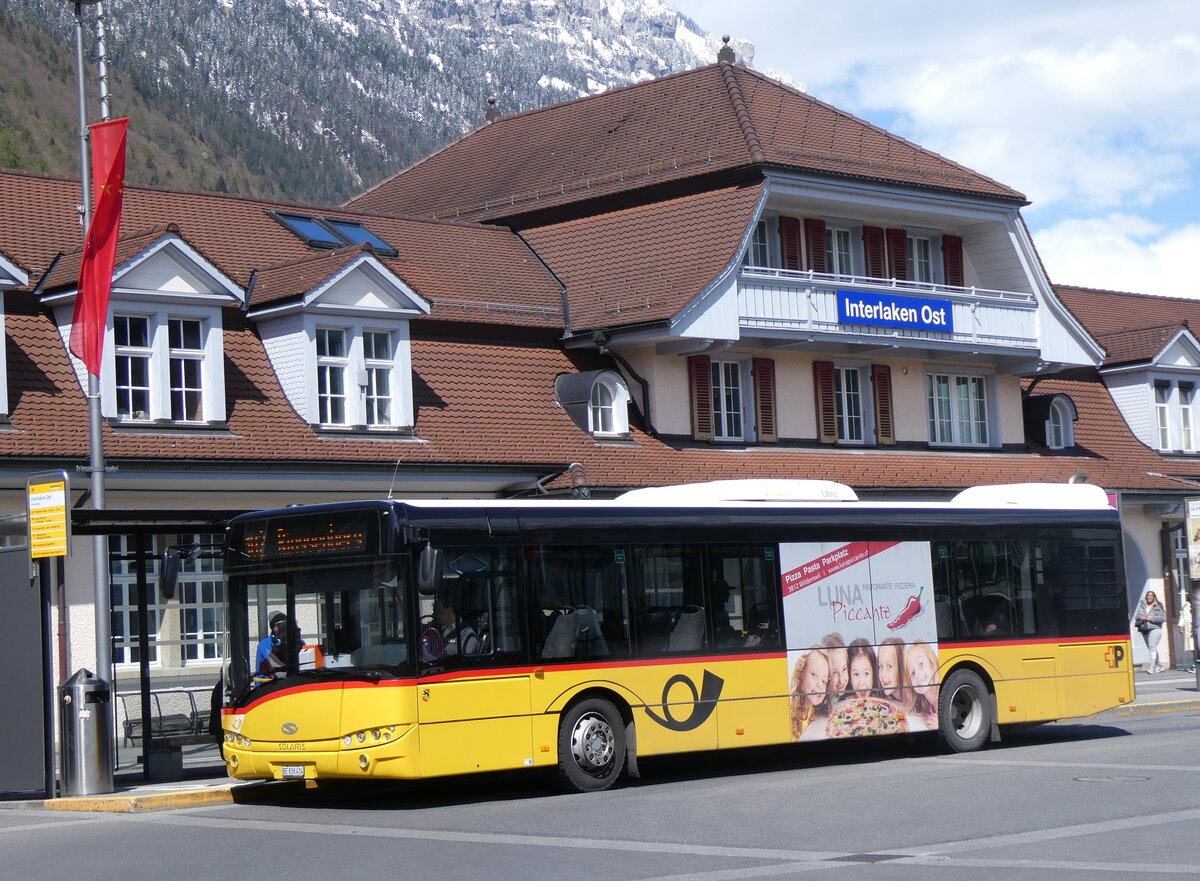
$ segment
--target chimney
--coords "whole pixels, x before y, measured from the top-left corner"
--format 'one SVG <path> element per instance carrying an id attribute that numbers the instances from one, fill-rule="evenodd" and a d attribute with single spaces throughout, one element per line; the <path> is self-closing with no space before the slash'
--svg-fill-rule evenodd
<path id="1" fill-rule="evenodd" d="M 486 122 L 490 124 L 501 118 L 501 114 L 497 106 L 497 99 L 495 95 L 490 95 L 487 100 L 488 108 L 485 114 Z"/>
<path id="2" fill-rule="evenodd" d="M 734 51 L 729 45 L 730 39 L 730 35 L 725 35 L 721 38 L 724 44 L 717 54 L 717 58 L 718 62 L 727 62 L 732 64 L 736 62 L 736 56 Z"/>

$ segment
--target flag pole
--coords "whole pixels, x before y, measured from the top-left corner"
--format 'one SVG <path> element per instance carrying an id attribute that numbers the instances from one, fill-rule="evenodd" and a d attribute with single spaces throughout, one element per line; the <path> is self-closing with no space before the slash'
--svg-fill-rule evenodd
<path id="1" fill-rule="evenodd" d="M 111 684 L 112 662 L 108 542 L 106 536 L 98 534 L 93 537 L 93 581 L 97 677 Z M 106 506 L 105 466 L 102 436 L 101 394 L 99 377 L 87 371 L 87 397 L 89 424 L 89 466 L 92 510 L 103 510 Z M 84 215 L 84 238 L 91 225 L 92 213 L 92 188 L 84 68 L 83 25 L 83 0 L 75 0 L 77 80 L 81 137 L 81 178 Z M 106 99 L 101 107 L 106 114 L 108 110 Z"/>

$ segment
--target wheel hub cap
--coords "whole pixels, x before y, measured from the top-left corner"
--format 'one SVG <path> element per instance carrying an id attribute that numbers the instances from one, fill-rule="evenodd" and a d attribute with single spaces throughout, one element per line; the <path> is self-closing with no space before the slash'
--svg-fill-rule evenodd
<path id="1" fill-rule="evenodd" d="M 615 739 L 611 726 L 601 717 L 594 714 L 587 714 L 578 721 L 572 733 L 572 754 L 579 767 L 590 773 L 602 770 L 612 762 L 615 754 Z"/>

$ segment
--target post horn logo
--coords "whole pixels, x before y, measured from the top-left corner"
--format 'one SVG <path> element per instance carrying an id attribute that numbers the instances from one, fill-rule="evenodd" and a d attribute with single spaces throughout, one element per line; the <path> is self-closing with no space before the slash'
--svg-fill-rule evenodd
<path id="1" fill-rule="evenodd" d="M 645 708 L 646 714 L 659 725 L 674 731 L 689 731 L 698 728 L 712 715 L 723 688 L 724 679 L 705 669 L 700 690 L 686 674 L 678 674 L 672 677 L 665 683 L 662 694 L 661 715 L 649 706 Z M 669 693 L 676 684 L 684 684 L 691 692 L 691 711 L 686 718 L 676 719 L 669 701 Z M 674 706 L 677 710 L 683 705 L 677 701 Z"/>

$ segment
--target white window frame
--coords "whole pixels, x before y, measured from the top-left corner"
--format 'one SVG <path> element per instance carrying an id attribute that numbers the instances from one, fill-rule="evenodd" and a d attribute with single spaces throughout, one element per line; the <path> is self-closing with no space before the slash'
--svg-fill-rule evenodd
<path id="1" fill-rule="evenodd" d="M 721 359 L 713 358 L 710 363 L 710 378 L 712 410 L 713 436 L 714 441 L 747 441 L 746 396 L 750 388 L 745 376 L 744 362 L 736 359 Z M 736 405 L 732 407 L 727 406 L 731 394 L 736 396 Z M 736 388 L 731 384 L 730 379 L 736 380 Z"/>
<path id="2" fill-rule="evenodd" d="M 855 230 L 843 224 L 826 222 L 825 232 L 826 236 L 825 248 L 826 252 L 826 269 L 829 274 L 843 276 L 855 276 L 857 263 L 855 248 Z M 840 247 L 839 238 L 846 244 L 844 249 Z"/>
<path id="3" fill-rule="evenodd" d="M 226 410 L 223 364 L 223 332 L 219 308 L 193 307 L 163 304 L 161 308 L 146 308 L 146 302 L 122 301 L 114 300 L 106 332 L 106 341 L 101 375 L 102 413 L 106 418 L 129 424 L 164 422 L 184 426 L 206 425 L 223 421 Z M 117 353 L 115 323 L 118 317 L 146 318 L 149 347 L 121 351 L 148 356 L 149 408 L 145 419 L 132 420 L 118 416 L 117 371 Z M 200 362 L 201 420 L 172 420 L 172 357 L 183 354 Z M 169 322 L 173 319 L 199 321 L 201 330 L 201 349 L 177 352 L 170 347 Z"/>
<path id="4" fill-rule="evenodd" d="M 154 419 L 153 413 L 155 368 L 154 345 L 155 328 L 152 315 L 114 311 L 112 319 L 113 327 L 113 348 L 114 376 L 113 389 L 116 417 L 123 422 L 148 422 Z M 133 345 L 128 342 L 130 330 L 134 322 L 140 323 L 145 329 L 145 345 Z M 145 372 L 145 385 L 134 385 L 132 365 L 136 363 L 143 364 Z M 145 409 L 135 408 L 132 397 L 136 393 L 145 394 Z M 127 365 L 127 385 L 120 385 L 120 367 L 123 363 Z M 121 335 L 126 336 L 126 343 L 118 342 Z M 123 405 L 127 405 L 128 413 L 121 413 Z M 124 328 L 124 332 L 118 335 L 118 328 Z"/>
<path id="5" fill-rule="evenodd" d="M 837 424 L 837 443 L 847 445 L 865 445 L 870 439 L 870 427 L 868 423 L 868 414 L 871 408 L 866 405 L 870 394 L 870 386 L 864 365 L 835 363 L 834 368 L 835 412 Z M 857 423 L 858 437 L 852 437 L 852 429 Z M 851 390 L 849 385 L 856 385 L 857 389 Z M 853 382 L 848 381 L 853 376 Z"/>
<path id="6" fill-rule="evenodd" d="M 364 321 L 329 313 L 304 316 L 304 338 L 308 351 L 307 359 L 308 371 L 305 386 L 310 424 L 322 429 L 343 430 L 391 431 L 412 426 L 411 355 L 407 322 L 397 322 L 393 325 L 382 324 L 378 319 Z M 323 370 L 342 370 L 344 405 L 343 422 L 323 421 L 320 375 Z M 318 351 L 318 333 L 338 330 L 344 334 L 345 357 L 319 356 Z M 377 405 L 373 414 L 368 411 L 380 402 L 373 400 L 380 375 L 377 370 L 387 377 L 387 422 L 372 422 L 369 417 L 379 414 Z M 387 335 L 390 358 L 367 358 L 366 334 L 383 334 Z"/>
<path id="7" fill-rule="evenodd" d="M 113 634 L 112 661 L 119 667 L 128 668 L 137 666 L 140 662 L 138 655 L 139 647 L 137 636 L 138 592 L 136 562 L 132 557 L 135 547 L 134 536 L 117 534 L 108 538 L 112 615 L 119 623 Z M 157 590 L 151 590 L 148 599 L 148 662 L 151 667 L 162 668 L 164 652 L 160 651 L 159 639 L 163 625 L 166 607 Z M 157 579 L 157 536 L 150 536 L 146 555 L 147 577 L 152 585 Z"/>
<path id="8" fill-rule="evenodd" d="M 1056 397 L 1051 403 L 1045 426 L 1045 432 L 1046 444 L 1049 449 L 1059 450 L 1073 448 L 1075 444 L 1073 431 L 1074 413 L 1067 401 Z"/>
<path id="9" fill-rule="evenodd" d="M 1192 379 L 1153 377 L 1150 382 L 1154 413 L 1154 429 L 1158 450 L 1165 452 L 1196 453 L 1200 448 L 1200 439 L 1196 422 L 1197 412 L 1197 381 Z"/>
<path id="10" fill-rule="evenodd" d="M 990 375 L 961 371 L 929 369 L 925 373 L 928 441 L 931 445 L 985 448 L 990 446 L 995 435 L 992 402 L 994 394 Z M 966 420 L 962 419 L 962 406 L 964 402 L 957 391 L 964 386 L 969 390 L 977 386 L 981 392 L 981 400 L 971 396 L 965 402 L 971 409 Z M 939 378 L 947 379 L 945 403 L 949 409 L 947 422 L 937 405 L 944 403 L 940 395 L 935 398 L 936 384 Z M 976 432 L 981 420 L 983 439 L 978 438 Z M 948 425 L 948 431 L 943 431 L 943 424 Z"/>
<path id="11" fill-rule="evenodd" d="M 348 389 L 350 360 L 351 332 L 346 328 L 322 324 L 317 327 L 314 336 L 317 381 L 315 388 L 317 403 L 316 415 L 318 424 L 323 426 L 342 427 L 350 425 L 351 402 Z M 341 354 L 335 355 L 329 354 L 329 341 L 335 334 L 341 341 Z M 341 409 L 340 418 L 334 418 L 334 404 L 340 404 Z M 331 387 L 340 383 L 340 391 L 336 391 Z M 326 353 L 322 353 L 322 340 L 325 341 Z M 336 378 L 339 383 L 333 383 Z"/>
<path id="12" fill-rule="evenodd" d="M 389 428 L 393 427 L 396 404 L 394 390 L 395 384 L 393 379 L 396 369 L 396 346 L 392 330 L 376 328 L 365 328 L 362 333 L 363 366 L 365 382 L 362 386 L 364 421 L 369 428 Z M 377 352 L 368 356 L 367 345 L 368 338 L 376 335 L 383 336 L 386 341 L 386 355 L 380 358 Z M 381 384 L 386 386 L 385 392 L 380 392 Z M 383 410 L 383 419 L 380 413 L 381 406 Z"/>
<path id="13" fill-rule="evenodd" d="M 170 407 L 170 416 L 174 422 L 204 422 L 204 362 L 205 358 L 204 345 L 204 320 L 191 316 L 176 316 L 172 315 L 167 318 L 168 340 L 168 379 Z M 195 324 L 198 328 L 198 345 L 195 349 L 184 345 L 171 347 L 170 330 L 177 322 L 181 328 L 186 324 Z M 177 384 L 175 373 L 177 365 L 182 369 L 184 364 L 196 364 L 196 387 L 188 386 L 186 377 L 181 375 Z M 198 400 L 198 418 L 188 419 L 186 415 L 188 395 L 195 395 Z M 176 395 L 181 396 L 184 405 L 181 413 L 176 414 L 175 401 Z"/>
<path id="14" fill-rule="evenodd" d="M 221 557 L 199 556 L 181 561 L 176 594 L 179 598 L 178 625 L 180 644 L 179 661 L 181 667 L 218 663 L 223 657 L 223 611 L 224 599 L 223 562 Z M 190 534 L 179 536 L 179 544 L 219 545 L 223 537 L 217 534 Z M 187 628 L 188 613 L 193 615 L 198 626 L 194 628 Z"/>
<path id="15" fill-rule="evenodd" d="M 629 434 L 628 406 L 630 401 L 630 396 L 627 386 L 617 374 L 610 372 L 605 372 L 598 375 L 593 383 L 589 396 L 588 409 L 588 432 L 596 437 L 621 437 Z M 603 424 L 603 413 L 606 409 L 609 416 L 609 423 L 606 429 Z M 607 404 L 599 399 L 607 394 Z"/>

